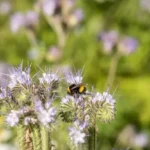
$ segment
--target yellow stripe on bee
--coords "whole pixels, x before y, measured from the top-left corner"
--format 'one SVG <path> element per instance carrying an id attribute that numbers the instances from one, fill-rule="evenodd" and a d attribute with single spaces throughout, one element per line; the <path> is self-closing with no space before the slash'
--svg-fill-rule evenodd
<path id="1" fill-rule="evenodd" d="M 84 91 L 85 87 L 84 86 L 80 86 L 79 91 L 81 93 Z"/>
<path id="2" fill-rule="evenodd" d="M 71 93 L 70 88 L 67 89 L 68 93 Z"/>

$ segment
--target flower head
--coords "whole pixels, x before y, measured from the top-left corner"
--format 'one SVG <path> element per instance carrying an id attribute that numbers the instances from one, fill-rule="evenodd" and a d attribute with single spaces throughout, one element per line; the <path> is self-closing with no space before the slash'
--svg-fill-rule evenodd
<path id="1" fill-rule="evenodd" d="M 51 61 L 55 61 L 60 59 L 62 55 L 62 53 L 61 49 L 57 48 L 59 47 L 53 46 L 49 48 L 47 55 L 47 59 Z"/>
<path id="2" fill-rule="evenodd" d="M 77 144 L 81 144 L 85 143 L 85 139 L 86 135 L 83 131 L 78 128 L 74 127 L 70 127 L 69 129 L 69 133 L 70 139 L 77 147 L 79 145 Z"/>
<path id="3" fill-rule="evenodd" d="M 148 0 L 140 0 L 140 4 L 141 8 L 149 12 L 150 12 L 150 1 Z"/>
<path id="4" fill-rule="evenodd" d="M 138 44 L 137 40 L 134 39 L 130 37 L 125 37 L 121 40 L 120 41 L 118 45 L 118 48 L 120 52 L 126 55 L 128 55 L 134 52 L 136 49 L 138 45 Z"/>
<path id="5" fill-rule="evenodd" d="M 34 26 L 38 23 L 39 19 L 39 15 L 34 11 L 29 11 L 25 14 L 25 18 L 26 22 L 25 21 L 25 26 L 30 27 L 30 26 Z"/>
<path id="6" fill-rule="evenodd" d="M 68 72 L 70 73 L 66 75 L 66 79 L 67 83 L 72 84 L 78 84 L 82 83 L 83 76 L 82 78 L 81 73 L 81 71 L 78 71 L 75 75 L 71 72 Z"/>
<path id="7" fill-rule="evenodd" d="M 43 75 L 42 73 L 43 77 L 39 78 L 39 80 L 41 84 L 48 83 L 46 84 L 51 84 L 51 83 L 59 80 L 58 75 L 54 73 L 43 73 Z"/>
<path id="8" fill-rule="evenodd" d="M 35 110 L 38 110 L 37 113 L 39 121 L 44 125 L 47 125 L 54 122 L 55 120 L 56 112 L 57 114 L 56 108 L 55 108 L 51 106 L 51 102 L 49 102 L 45 103 L 45 104 L 44 108 L 41 103 L 41 106 L 39 102 L 38 102 L 40 107 L 37 107 L 39 108 Z"/>
<path id="9" fill-rule="evenodd" d="M 100 93 L 96 93 L 92 100 L 92 102 L 96 107 L 95 106 L 96 110 L 96 111 L 98 115 L 97 115 L 99 119 L 103 122 L 110 122 L 113 118 L 114 120 L 115 110 L 115 99 L 113 99 L 113 97 L 107 92 L 103 92 L 102 94 Z"/>
<path id="10" fill-rule="evenodd" d="M 18 84 L 29 85 L 31 84 L 30 71 L 30 67 L 25 69 L 25 70 L 22 69 L 22 65 L 21 65 L 17 68 L 13 68 L 10 72 L 10 82 L 8 86 L 10 87 L 8 88 L 13 88 L 14 87 Z"/>
<path id="11" fill-rule="evenodd" d="M 11 112 L 7 115 L 6 120 L 9 125 L 13 127 L 14 126 L 19 122 L 19 113 L 20 115 L 19 111 L 11 110 Z"/>
<path id="12" fill-rule="evenodd" d="M 67 22 L 70 27 L 74 27 L 75 26 L 83 20 L 84 16 L 82 9 L 78 9 L 74 10 L 74 11 L 70 16 L 68 22 Z"/>
<path id="13" fill-rule="evenodd" d="M 101 40 L 103 44 L 104 51 L 107 53 L 110 53 L 116 44 L 117 44 L 118 40 L 118 33 L 115 31 L 110 31 L 108 32 L 104 32 L 100 33 L 99 38 L 99 40 Z"/>
<path id="14" fill-rule="evenodd" d="M 52 16 L 54 13 L 57 6 L 57 0 L 44 0 L 42 6 L 43 13 L 48 16 Z"/>
<path id="15" fill-rule="evenodd" d="M 18 32 L 22 27 L 24 27 L 25 22 L 24 15 L 22 13 L 19 12 L 15 13 L 15 14 L 11 16 L 10 25 L 11 31 L 14 33 Z"/>

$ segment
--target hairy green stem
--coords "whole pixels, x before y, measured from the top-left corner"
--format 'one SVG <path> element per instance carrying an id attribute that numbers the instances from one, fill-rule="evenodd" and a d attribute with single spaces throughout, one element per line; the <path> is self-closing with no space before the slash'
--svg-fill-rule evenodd
<path id="1" fill-rule="evenodd" d="M 90 134 L 88 138 L 88 150 L 97 150 L 97 134 L 96 129 L 97 128 L 93 127 L 89 129 L 89 134 Z"/>
<path id="2" fill-rule="evenodd" d="M 42 126 L 41 128 L 41 132 L 42 144 L 42 150 L 51 150 L 51 144 L 50 133 L 46 127 Z"/>
<path id="3" fill-rule="evenodd" d="M 17 127 L 17 138 L 19 145 L 19 150 L 26 150 L 25 142 L 25 138 L 26 128 L 24 125 L 19 124 Z"/>
<path id="4" fill-rule="evenodd" d="M 55 18 L 51 17 L 51 18 L 46 16 L 45 14 L 45 17 L 48 23 L 52 28 L 56 34 L 57 35 L 58 43 L 59 48 L 63 49 L 65 45 L 67 35 L 63 28 L 60 18 Z"/>
<path id="5" fill-rule="evenodd" d="M 28 29 L 26 30 L 25 31 L 26 35 L 28 39 L 28 40 L 32 46 L 37 47 L 38 47 L 37 39 L 36 38 L 35 34 L 32 30 Z"/>
<path id="6" fill-rule="evenodd" d="M 108 75 L 107 84 L 106 86 L 111 85 L 109 86 L 113 85 L 115 79 L 117 67 L 120 57 L 120 56 L 119 52 L 116 52 L 112 58 L 110 66 Z"/>
<path id="7" fill-rule="evenodd" d="M 34 150 L 42 150 L 42 144 L 41 137 L 40 126 L 38 125 L 33 125 L 32 127 L 31 125 L 32 137 Z"/>

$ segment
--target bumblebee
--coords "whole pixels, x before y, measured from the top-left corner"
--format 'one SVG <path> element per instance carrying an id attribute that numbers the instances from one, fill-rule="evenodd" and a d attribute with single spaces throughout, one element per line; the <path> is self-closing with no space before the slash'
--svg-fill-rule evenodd
<path id="1" fill-rule="evenodd" d="M 81 83 L 82 84 L 72 84 L 68 87 L 67 92 L 67 94 L 71 95 L 78 94 L 85 94 L 86 90 L 85 84 Z"/>

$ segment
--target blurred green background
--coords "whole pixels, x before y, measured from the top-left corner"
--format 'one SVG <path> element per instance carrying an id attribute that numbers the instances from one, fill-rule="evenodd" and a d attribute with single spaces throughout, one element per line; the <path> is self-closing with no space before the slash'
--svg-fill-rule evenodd
<path id="1" fill-rule="evenodd" d="M 58 68 L 71 68 L 82 69 L 84 66 L 84 82 L 88 84 L 89 91 L 93 85 L 95 90 L 100 92 L 106 90 L 107 79 L 112 59 L 112 54 L 105 54 L 102 41 L 98 39 L 99 34 L 104 31 L 109 31 L 113 30 L 118 32 L 120 36 L 130 36 L 136 39 L 138 43 L 136 50 L 130 55 L 120 57 L 117 67 L 116 76 L 114 81 L 110 88 L 112 93 L 115 91 L 114 97 L 116 98 L 116 103 L 117 111 L 115 120 L 109 124 L 98 124 L 99 133 L 98 136 L 100 150 L 112 150 L 126 149 L 128 148 L 138 150 L 150 150 L 150 68 L 150 0 L 80 0 L 76 0 L 75 7 L 82 9 L 84 17 L 80 23 L 68 29 L 65 44 L 61 48 L 60 53 L 58 58 L 49 53 L 49 47 L 56 45 L 58 47 L 58 38 L 54 28 L 50 26 L 42 13 L 40 12 L 39 21 L 34 30 L 34 35 L 37 41 L 36 48 L 38 47 L 38 52 L 33 50 L 35 47 L 31 41 L 30 37 L 26 35 L 26 29 L 19 30 L 16 34 L 10 31 L 10 17 L 16 12 L 20 12 L 25 13 L 26 11 L 35 9 L 36 0 L 9 0 L 11 1 L 0 0 L 0 5 L 4 2 L 8 2 L 10 9 L 4 14 L 4 6 L 0 6 L 0 65 L 5 69 L 7 68 L 2 65 L 14 66 L 19 65 L 23 60 L 24 66 L 32 63 L 33 73 L 39 70 L 38 69 L 37 65 L 44 69 L 47 66 L 53 69 Z M 13 134 L 6 127 L 3 123 L 3 121 L 0 121 L 0 150 L 4 150 L 8 148 L 4 145 L 7 143 L 13 143 Z M 58 140 L 59 150 L 65 150 L 69 149 L 66 142 L 68 137 L 66 133 L 67 129 L 64 124 L 57 135 L 54 134 L 54 139 Z M 4 136 L 8 133 L 8 139 Z M 10 146 L 8 149 L 11 150 Z M 30 56 L 32 52 L 32 57 Z"/>

